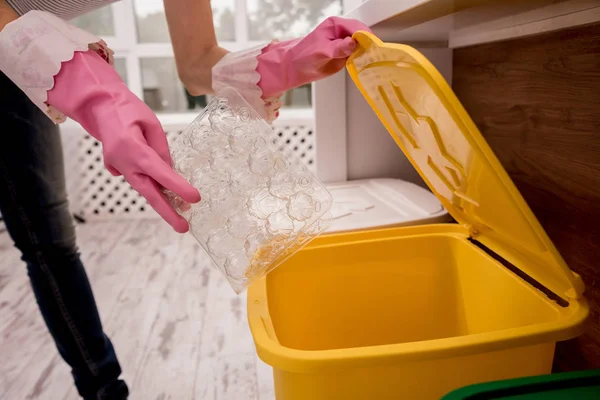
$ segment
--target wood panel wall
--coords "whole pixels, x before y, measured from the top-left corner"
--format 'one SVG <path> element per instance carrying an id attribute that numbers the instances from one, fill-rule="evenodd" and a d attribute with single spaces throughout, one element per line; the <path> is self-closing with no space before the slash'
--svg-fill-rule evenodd
<path id="1" fill-rule="evenodd" d="M 600 24 L 524 38 L 455 50 L 453 85 L 455 91 L 527 201 L 570 267 L 582 276 L 586 284 L 586 296 L 590 301 L 592 313 L 584 335 L 579 339 L 559 344 L 554 366 L 557 371 L 600 368 Z"/>

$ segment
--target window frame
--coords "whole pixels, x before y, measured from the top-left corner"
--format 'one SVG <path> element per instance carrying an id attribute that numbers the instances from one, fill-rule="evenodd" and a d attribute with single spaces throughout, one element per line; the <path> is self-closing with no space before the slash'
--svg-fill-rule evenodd
<path id="1" fill-rule="evenodd" d="M 141 58 L 174 58 L 174 52 L 171 43 L 139 43 L 137 35 L 137 23 L 133 0 L 124 0 L 110 4 L 112 13 L 114 36 L 102 36 L 111 49 L 115 52 L 114 58 L 125 59 L 128 85 L 131 91 L 139 97 L 143 98 L 141 63 Z M 246 0 L 235 0 L 235 41 L 219 42 L 220 46 L 230 51 L 237 51 L 262 44 L 265 42 L 252 41 L 248 40 L 248 21 L 246 15 Z"/>

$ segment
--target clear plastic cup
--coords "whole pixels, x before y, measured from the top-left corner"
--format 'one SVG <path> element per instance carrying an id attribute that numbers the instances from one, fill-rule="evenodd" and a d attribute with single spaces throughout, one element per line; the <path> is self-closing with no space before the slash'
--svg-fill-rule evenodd
<path id="1" fill-rule="evenodd" d="M 203 201 L 193 205 L 184 204 L 176 195 L 166 193 L 177 210 L 190 224 L 190 231 L 238 294 L 256 280 L 262 277 L 304 246 L 328 227 L 331 219 L 328 213 L 332 203 L 331 195 L 293 152 L 281 140 L 267 124 L 233 88 L 226 88 L 219 92 L 199 117 L 170 144 L 175 170 L 200 191 Z"/>

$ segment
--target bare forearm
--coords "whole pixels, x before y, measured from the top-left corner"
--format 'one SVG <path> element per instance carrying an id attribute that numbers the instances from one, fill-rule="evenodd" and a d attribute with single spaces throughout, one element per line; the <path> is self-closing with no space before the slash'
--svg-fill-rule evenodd
<path id="1" fill-rule="evenodd" d="M 228 52 L 218 46 L 214 26 L 210 0 L 164 0 L 165 10 L 179 75 L 187 89 L 193 96 L 212 92 L 211 73 L 212 66 Z"/>
<path id="2" fill-rule="evenodd" d="M 17 19 L 19 17 L 16 13 L 4 0 L 0 0 L 0 32 L 5 26 L 5 25 Z"/>

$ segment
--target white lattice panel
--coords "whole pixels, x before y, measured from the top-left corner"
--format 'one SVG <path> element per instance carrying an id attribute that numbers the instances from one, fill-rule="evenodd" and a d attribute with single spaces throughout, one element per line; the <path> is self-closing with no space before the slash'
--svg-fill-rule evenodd
<path id="1" fill-rule="evenodd" d="M 284 125 L 276 127 L 276 131 L 282 142 L 289 146 L 299 157 L 303 161 L 304 161 L 311 171 L 316 173 L 316 165 L 315 167 L 316 156 L 314 134 L 312 127 L 305 125 Z"/>
<path id="2" fill-rule="evenodd" d="M 126 183 L 122 177 L 113 177 L 104 167 L 102 155 L 102 148 L 99 142 L 87 134 L 78 126 L 72 126 L 63 133 L 68 136 L 69 149 L 66 153 L 66 161 L 68 182 L 72 210 L 87 219 L 128 218 L 138 218 L 157 217 L 157 215 L 144 199 Z M 298 120 L 289 121 L 281 120 L 275 126 L 275 131 L 284 143 L 294 150 L 312 171 L 316 171 L 316 155 L 313 125 L 311 120 L 302 121 Z M 178 124 L 176 130 L 165 126 L 169 140 L 180 133 L 184 124 Z"/>

